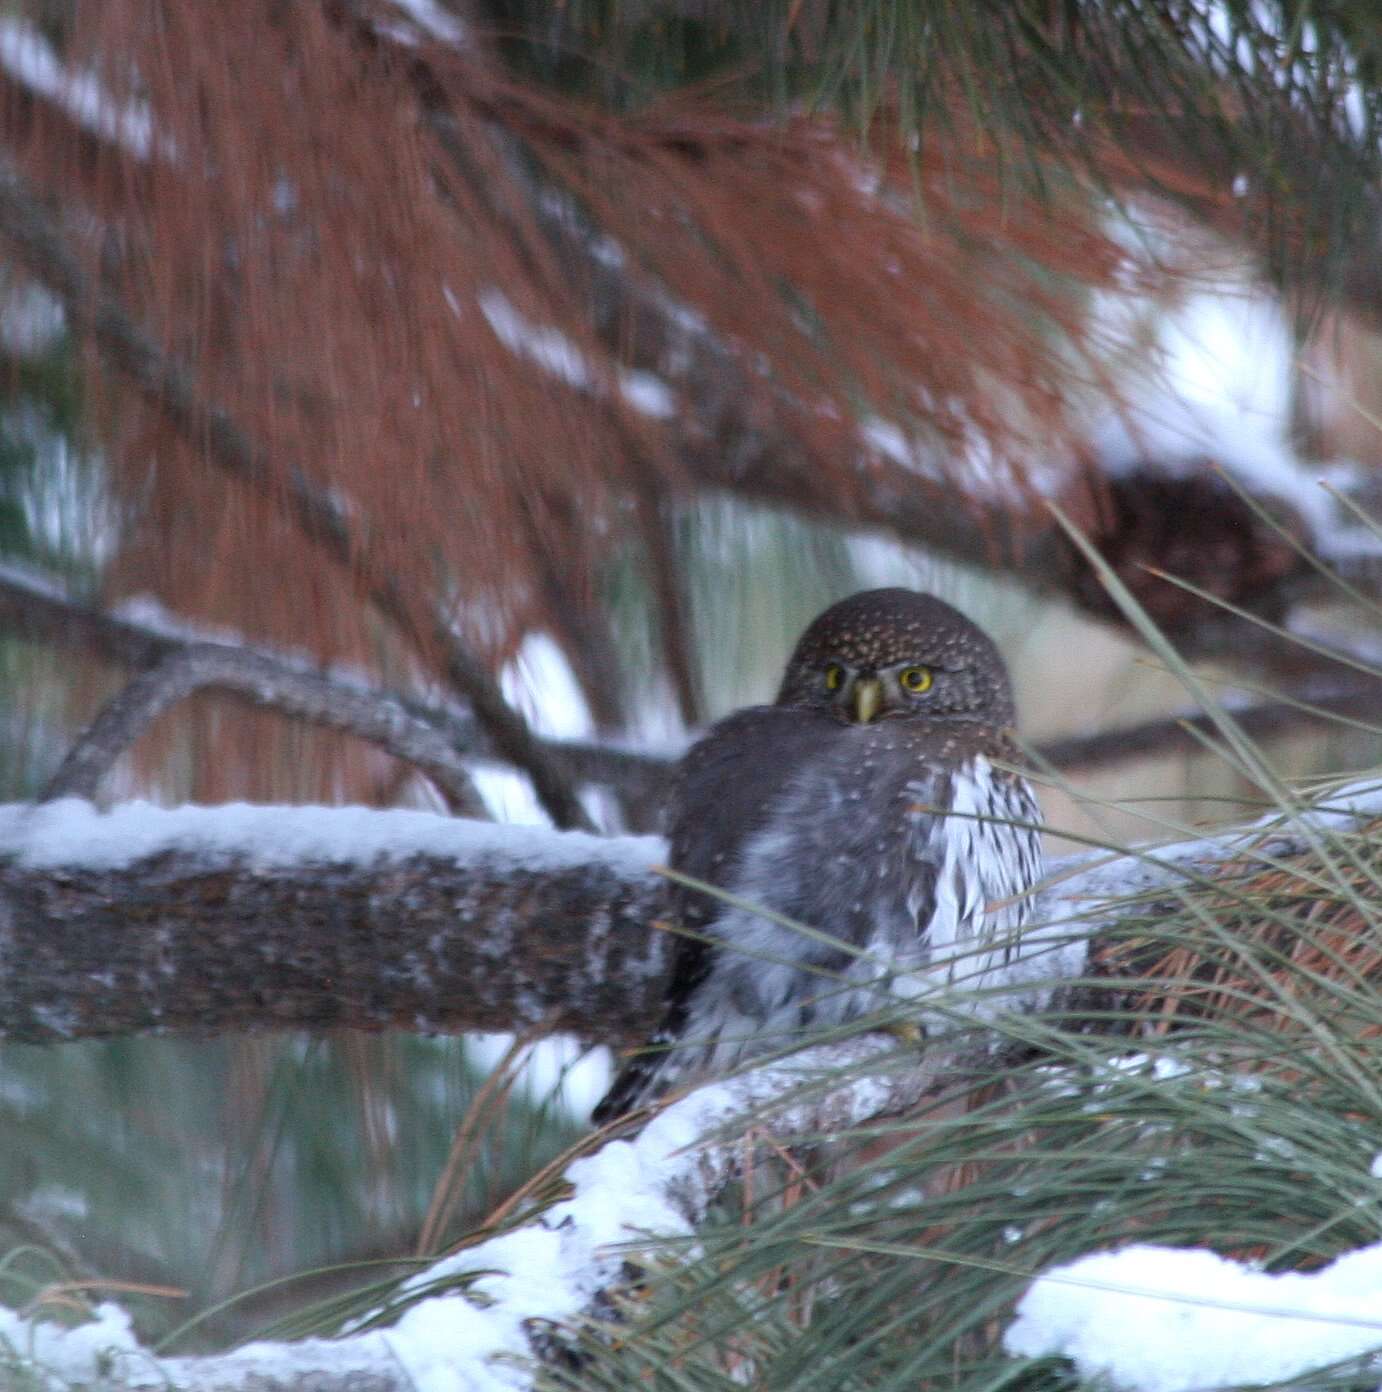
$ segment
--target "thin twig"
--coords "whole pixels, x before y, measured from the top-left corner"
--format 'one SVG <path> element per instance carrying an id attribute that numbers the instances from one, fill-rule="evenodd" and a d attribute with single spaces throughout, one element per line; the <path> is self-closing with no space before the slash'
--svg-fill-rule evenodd
<path id="1" fill-rule="evenodd" d="M 204 641 L 83 604 L 67 597 L 52 579 L 7 566 L 0 566 L 0 627 L 32 640 L 81 651 L 141 672 L 192 650 L 199 658 L 181 671 L 191 690 L 206 689 L 362 738 L 426 773 L 458 812 L 478 804 L 466 788 L 465 760 L 488 762 L 503 759 L 474 719 L 464 711 L 423 702 L 386 689 L 372 688 L 306 667 L 301 661 L 259 646 Z M 656 805 L 676 755 L 639 751 L 597 741 L 542 741 L 543 754 L 575 784 L 598 783 L 610 786 L 641 808 Z M 65 787 L 63 793 L 91 796 L 95 783 Z"/>
<path id="2" fill-rule="evenodd" d="M 1065 770 L 1089 771 L 1137 759 L 1203 751 L 1203 745 L 1196 735 L 1214 731 L 1213 718 L 1202 712 L 1184 712 L 1127 726 L 1046 742 L 1034 748 L 1041 762 Z M 1236 724 L 1247 735 L 1258 740 L 1276 738 L 1305 729 L 1331 726 L 1342 721 L 1375 719 L 1382 708 L 1382 683 L 1363 677 L 1343 680 L 1322 691 L 1314 682 L 1282 693 L 1282 699 L 1266 699 L 1249 705 L 1225 707 Z"/>
<path id="3" fill-rule="evenodd" d="M 305 720 L 319 726 L 354 735 L 415 766 L 436 784 L 453 813 L 480 818 L 486 814 L 462 759 L 444 732 L 409 712 L 385 693 L 361 690 L 293 666 L 282 659 L 250 650 L 210 642 L 188 642 L 167 653 L 158 663 L 135 677 L 100 711 L 69 752 L 41 796 L 42 802 L 69 796 L 91 798 L 118 758 L 131 747 L 164 712 L 198 691 L 216 691 Z"/>

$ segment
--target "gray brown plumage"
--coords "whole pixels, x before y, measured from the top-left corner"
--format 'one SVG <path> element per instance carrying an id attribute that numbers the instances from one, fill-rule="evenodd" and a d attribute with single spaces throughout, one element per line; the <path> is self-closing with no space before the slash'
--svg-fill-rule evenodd
<path id="1" fill-rule="evenodd" d="M 1036 803 L 1025 780 L 995 765 L 1013 760 L 1013 702 L 1006 667 L 991 640 L 947 603 L 901 588 L 860 593 L 826 610 L 803 634 L 789 662 L 776 703 L 737 712 L 715 726 L 686 754 L 668 804 L 671 867 L 841 941 L 837 946 L 683 885 L 669 885 L 666 914 L 679 932 L 662 1025 L 646 1048 L 628 1061 L 594 1115 L 602 1123 L 677 1088 L 725 1072 L 746 1057 L 790 1048 L 794 1041 L 925 991 L 933 963 L 990 940 L 999 961 L 1029 912 L 1024 895 L 1041 873 Z M 965 958 L 949 969 L 970 982 L 993 961 Z"/>

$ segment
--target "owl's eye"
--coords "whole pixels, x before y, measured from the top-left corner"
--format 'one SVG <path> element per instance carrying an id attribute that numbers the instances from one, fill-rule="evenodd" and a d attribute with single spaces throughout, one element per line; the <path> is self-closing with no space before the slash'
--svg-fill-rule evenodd
<path id="1" fill-rule="evenodd" d="M 836 663 L 832 663 L 826 666 L 824 673 L 825 689 L 832 692 L 838 690 L 844 681 L 845 673 L 843 667 Z"/>
<path id="2" fill-rule="evenodd" d="M 933 683 L 933 672 L 926 667 L 912 666 L 902 669 L 899 675 L 900 684 L 908 693 L 921 694 L 929 690 Z"/>

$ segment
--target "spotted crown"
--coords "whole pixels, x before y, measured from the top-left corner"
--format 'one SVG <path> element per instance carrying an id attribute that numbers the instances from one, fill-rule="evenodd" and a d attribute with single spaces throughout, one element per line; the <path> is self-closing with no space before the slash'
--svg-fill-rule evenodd
<path id="1" fill-rule="evenodd" d="M 813 704 L 822 668 L 833 660 L 858 667 L 885 668 L 901 663 L 917 663 L 954 676 L 949 685 L 959 699 L 933 713 L 981 719 L 999 729 L 1014 725 L 1015 712 L 1010 680 L 1002 657 L 992 640 L 954 607 L 931 595 L 896 587 L 860 592 L 826 609 L 803 633 L 789 661 L 777 701 L 779 705 Z"/>

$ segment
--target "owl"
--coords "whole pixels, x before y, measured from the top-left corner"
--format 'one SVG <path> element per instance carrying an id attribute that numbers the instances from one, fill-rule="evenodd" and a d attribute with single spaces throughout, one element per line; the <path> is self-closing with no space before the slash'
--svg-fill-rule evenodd
<path id="1" fill-rule="evenodd" d="M 1026 895 L 1042 873 L 1037 803 L 1025 779 L 1001 765 L 1013 762 L 1014 703 L 1005 664 L 992 641 L 953 607 L 928 594 L 892 587 L 859 593 L 827 609 L 807 628 L 792 654 L 775 704 L 744 709 L 714 725 L 682 760 L 668 804 L 671 868 L 723 891 L 732 899 L 670 881 L 665 916 L 677 936 L 661 1025 L 647 1045 L 627 1060 L 593 1116 L 598 1124 L 733 1068 L 746 1058 L 790 1049 L 794 1042 L 921 994 L 939 978 L 973 984 L 1007 956 L 1030 911 Z"/>

